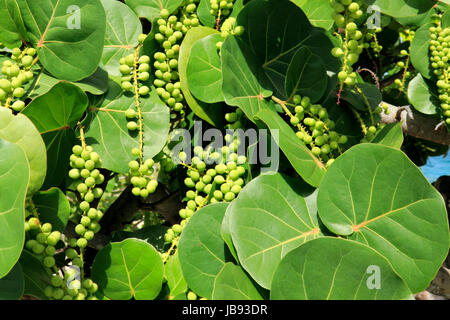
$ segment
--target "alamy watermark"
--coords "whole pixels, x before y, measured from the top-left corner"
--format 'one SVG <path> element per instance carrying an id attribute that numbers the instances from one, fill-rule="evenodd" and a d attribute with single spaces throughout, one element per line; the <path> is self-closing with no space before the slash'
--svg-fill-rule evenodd
<path id="1" fill-rule="evenodd" d="M 381 8 L 375 5 L 369 5 L 367 9 L 367 13 L 371 14 L 368 18 L 366 23 L 368 29 L 377 29 L 381 28 Z"/>
<path id="2" fill-rule="evenodd" d="M 81 29 L 81 10 L 79 6 L 75 5 L 71 5 L 66 9 L 67 14 L 71 14 L 67 20 L 67 28 L 70 29 Z"/>

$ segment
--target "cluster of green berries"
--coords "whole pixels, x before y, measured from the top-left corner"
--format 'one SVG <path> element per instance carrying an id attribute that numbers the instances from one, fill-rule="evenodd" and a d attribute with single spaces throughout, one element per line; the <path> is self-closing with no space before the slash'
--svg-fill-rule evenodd
<path id="1" fill-rule="evenodd" d="M 246 172 L 244 165 L 247 160 L 245 156 L 236 154 L 239 143 L 235 138 L 234 142 L 232 136 L 228 134 L 224 139 L 230 144 L 216 151 L 212 148 L 205 149 L 200 146 L 196 146 L 193 151 L 195 155 L 191 160 L 191 165 L 187 171 L 187 176 L 184 181 L 185 186 L 189 189 L 185 195 L 187 202 L 186 207 L 180 210 L 179 214 L 182 219 L 181 223 L 172 226 L 165 235 L 165 241 L 171 242 L 178 237 L 186 224 L 196 211 L 205 206 L 212 203 L 223 202 L 230 202 L 234 200 L 240 192 L 244 184 L 243 176 Z M 184 162 L 188 156 L 182 151 L 179 155 L 179 159 Z"/>
<path id="2" fill-rule="evenodd" d="M 160 50 L 154 54 L 155 79 L 153 83 L 160 98 L 174 111 L 184 117 L 184 97 L 181 91 L 181 85 L 178 72 L 178 61 L 180 45 L 185 35 L 190 28 L 198 26 L 200 23 L 195 12 L 198 6 L 191 0 L 187 4 L 172 15 L 164 8 L 161 12 L 161 18 L 157 20 L 158 33 L 155 34 L 155 39 L 160 45 Z M 176 118 L 175 113 L 170 116 Z"/>
<path id="3" fill-rule="evenodd" d="M 99 220 L 103 217 L 103 212 L 91 207 L 91 203 L 96 199 L 102 198 L 103 192 L 103 188 L 96 187 L 104 182 L 104 177 L 99 170 L 101 166 L 100 156 L 95 152 L 91 146 L 83 147 L 79 145 L 75 145 L 72 149 L 73 154 L 70 157 L 70 164 L 72 168 L 69 172 L 69 177 L 77 181 L 77 185 L 76 189 L 80 193 L 82 201 L 79 206 L 82 213 L 80 222 L 76 226 L 75 231 L 80 237 L 77 241 L 77 246 L 82 249 L 86 247 L 88 241 L 93 239 L 94 235 L 100 230 Z"/>
<path id="4" fill-rule="evenodd" d="M 119 70 L 122 75 L 121 80 L 122 89 L 126 91 L 134 91 L 136 84 L 138 87 L 137 92 L 140 96 L 144 96 L 148 95 L 150 90 L 149 87 L 140 83 L 149 80 L 150 76 L 149 72 L 150 68 L 150 57 L 144 55 L 140 57 L 135 56 L 135 54 L 130 54 L 125 57 L 120 59 L 120 65 Z"/>
<path id="5" fill-rule="evenodd" d="M 318 104 L 311 104 L 309 97 L 297 95 L 293 97 L 292 101 L 294 105 L 294 114 L 290 114 L 290 124 L 297 128 L 297 137 L 310 147 L 313 154 L 320 157 L 330 165 L 335 157 L 334 153 L 340 149 L 339 145 L 347 143 L 348 139 L 346 135 L 341 135 L 334 131 L 335 125 L 334 121 L 330 119 L 327 109 Z"/>
<path id="6" fill-rule="evenodd" d="M 210 0 L 210 7 L 211 7 L 210 11 L 211 15 L 216 16 L 218 16 L 220 10 L 220 15 L 225 17 L 229 15 L 232 12 L 234 0 Z"/>
<path id="7" fill-rule="evenodd" d="M 401 57 L 405 57 L 408 59 L 406 62 L 402 61 L 398 61 L 397 63 L 397 67 L 402 69 L 404 71 L 402 79 L 395 79 L 394 82 L 394 86 L 400 90 L 401 91 L 403 91 L 405 87 L 405 82 L 406 78 L 410 77 L 411 73 L 407 70 L 409 62 L 409 58 L 409 54 L 407 50 L 402 50 L 400 51 L 400 55 Z"/>
<path id="8" fill-rule="evenodd" d="M 11 60 L 6 60 L 3 62 L 1 70 L 4 77 L 0 79 L 0 105 L 11 107 L 14 111 L 19 112 L 23 110 L 25 106 L 25 103 L 19 99 L 25 95 L 25 91 L 22 86 L 30 81 L 34 78 L 33 72 L 31 71 L 34 61 L 34 57 L 37 51 L 33 48 L 28 48 L 22 51 L 18 48 L 14 48 L 12 51 Z"/>
<path id="9" fill-rule="evenodd" d="M 48 223 L 41 224 L 39 218 L 33 216 L 25 222 L 25 230 L 27 233 L 27 237 L 31 238 L 26 242 L 25 247 L 28 250 L 34 253 L 36 257 L 38 257 L 46 268 L 52 268 L 55 266 L 56 262 L 54 257 L 56 252 L 55 246 L 61 239 L 61 233 L 58 231 L 52 231 L 52 225 Z"/>
<path id="10" fill-rule="evenodd" d="M 375 57 L 379 57 L 380 54 L 383 49 L 383 46 L 379 44 L 376 34 L 381 32 L 383 30 L 380 28 L 376 28 L 374 29 L 368 29 L 365 38 L 368 41 L 370 41 L 370 43 L 364 43 L 364 47 L 367 48 L 371 48 L 374 53 Z"/>
<path id="11" fill-rule="evenodd" d="M 225 114 L 225 119 L 228 124 L 224 127 L 227 129 L 235 130 L 243 127 L 243 123 L 246 119 L 242 110 L 238 108 L 237 108 L 235 112 L 230 112 Z"/>
<path id="12" fill-rule="evenodd" d="M 437 85 L 441 109 L 443 118 L 447 126 L 450 126 L 450 66 L 449 62 L 450 56 L 450 28 L 443 28 L 439 25 L 430 27 L 430 58 L 432 68 L 437 81 L 436 84 Z"/>
<path id="13" fill-rule="evenodd" d="M 352 67 L 359 59 L 359 56 L 362 52 L 364 48 L 364 35 L 358 28 L 356 20 L 362 17 L 363 13 L 360 7 L 362 5 L 360 1 L 344 0 L 329 0 L 334 9 L 333 18 L 338 27 L 345 29 L 345 35 L 342 47 L 337 47 L 332 49 L 332 55 L 338 58 L 343 58 L 344 63 L 343 68 L 338 75 L 341 84 L 352 85 L 356 83 L 357 76 Z"/>
<path id="14" fill-rule="evenodd" d="M 129 173 L 131 177 L 131 183 L 133 186 L 132 191 L 133 195 L 138 196 L 145 198 L 150 194 L 154 193 L 158 185 L 157 179 L 153 176 L 155 163 L 153 159 L 148 159 L 144 162 L 140 162 L 136 160 L 129 161 Z M 134 148 L 132 151 L 133 156 L 139 153 L 139 148 Z"/>

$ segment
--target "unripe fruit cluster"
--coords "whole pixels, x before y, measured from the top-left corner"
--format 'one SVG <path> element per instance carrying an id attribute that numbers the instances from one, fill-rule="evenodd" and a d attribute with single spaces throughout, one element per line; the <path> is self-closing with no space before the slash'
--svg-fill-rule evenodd
<path id="1" fill-rule="evenodd" d="M 246 119 L 243 112 L 240 108 L 237 108 L 235 112 L 226 113 L 225 115 L 225 119 L 228 123 L 225 128 L 228 129 L 234 130 L 239 129 L 243 127 L 243 122 Z"/>
<path id="2" fill-rule="evenodd" d="M 224 21 L 220 29 L 221 33 L 221 36 L 225 39 L 227 36 L 232 35 L 238 35 L 236 36 L 242 35 L 244 31 L 244 27 L 242 26 L 235 26 L 236 22 L 236 18 L 232 17 L 230 17 Z M 219 48 L 222 45 L 218 45 Z"/>
<path id="3" fill-rule="evenodd" d="M 19 112 L 23 110 L 25 106 L 25 103 L 19 99 L 25 95 L 25 90 L 23 89 L 23 85 L 29 82 L 35 77 L 31 69 L 37 51 L 33 48 L 28 48 L 22 51 L 18 48 L 13 48 L 11 57 L 13 61 L 9 60 L 5 60 L 2 65 L 1 71 L 4 78 L 0 78 L 0 105 L 9 105 L 14 111 Z"/>
<path id="4" fill-rule="evenodd" d="M 34 238 L 29 240 L 25 243 L 25 248 L 32 252 L 42 261 L 43 265 L 47 268 L 53 268 L 56 262 L 54 256 L 56 252 L 55 246 L 61 239 L 61 233 L 58 231 L 52 231 L 52 225 L 49 223 L 45 223 L 41 225 L 41 223 L 37 217 L 32 217 L 27 221 L 25 223 L 25 229 L 30 237 Z"/>
<path id="5" fill-rule="evenodd" d="M 358 60 L 364 48 L 364 37 L 362 32 L 358 28 L 356 20 L 362 17 L 363 13 L 361 9 L 362 1 L 340 0 L 330 0 L 330 4 L 334 8 L 333 19 L 338 27 L 345 29 L 345 35 L 342 47 L 337 47 L 332 49 L 332 55 L 338 58 L 343 58 L 344 63 L 343 68 L 338 74 L 338 78 L 341 84 L 352 85 L 356 83 L 357 76 L 352 67 Z"/>
<path id="6" fill-rule="evenodd" d="M 120 65 L 119 70 L 122 75 L 121 79 L 122 83 L 122 90 L 133 92 L 135 89 L 140 96 L 145 96 L 149 94 L 150 90 L 148 86 L 142 84 L 140 83 L 149 80 L 150 76 L 149 72 L 150 68 L 150 57 L 144 55 L 138 58 L 133 54 L 132 54 L 120 59 Z"/>
<path id="7" fill-rule="evenodd" d="M 450 128 L 450 66 L 449 62 L 450 56 L 450 28 L 442 28 L 438 25 L 430 28 L 430 59 L 437 85 L 442 116 L 448 128 Z"/>
<path id="8" fill-rule="evenodd" d="M 333 120 L 329 119 L 327 109 L 318 104 L 311 104 L 309 97 L 297 95 L 293 97 L 294 109 L 294 113 L 290 118 L 290 123 L 298 130 L 296 134 L 298 138 L 311 148 L 311 151 L 314 155 L 319 156 L 324 160 L 330 160 L 334 159 L 334 152 L 339 150 L 339 145 L 347 143 L 348 139 L 345 135 L 341 135 L 334 131 L 335 124 Z"/>
<path id="9" fill-rule="evenodd" d="M 131 182 L 133 186 L 132 192 L 134 196 L 139 196 L 145 199 L 150 194 L 154 193 L 158 185 L 158 182 L 156 178 L 152 176 L 154 172 L 154 168 L 153 167 L 155 163 L 153 159 L 147 159 L 145 162 L 141 163 L 135 160 L 129 161 L 129 173 L 131 177 Z M 137 153 L 135 149 L 132 150 L 134 156 Z"/>
<path id="10" fill-rule="evenodd" d="M 218 16 L 220 10 L 220 14 L 223 18 L 224 17 L 228 16 L 231 12 L 233 8 L 233 6 L 234 0 L 210 0 L 210 7 L 211 7 L 210 11 L 211 15 L 216 16 Z"/>
<path id="11" fill-rule="evenodd" d="M 211 203 L 224 202 L 230 202 L 234 200 L 240 192 L 244 185 L 244 181 L 243 177 L 246 172 L 244 165 L 247 160 L 245 156 L 240 156 L 236 153 L 239 142 L 234 140 L 231 135 L 226 135 L 225 140 L 230 144 L 216 151 L 211 148 L 205 150 L 200 146 L 194 147 L 194 156 L 191 161 L 191 165 L 187 172 L 187 176 L 184 182 L 185 186 L 189 189 L 186 193 L 187 206 L 179 211 L 179 215 L 183 219 L 180 224 L 175 224 L 169 229 L 165 235 L 165 241 L 170 242 L 177 238 L 190 218 L 199 209 Z M 186 158 L 186 154 L 182 152 L 179 157 L 182 162 Z"/>

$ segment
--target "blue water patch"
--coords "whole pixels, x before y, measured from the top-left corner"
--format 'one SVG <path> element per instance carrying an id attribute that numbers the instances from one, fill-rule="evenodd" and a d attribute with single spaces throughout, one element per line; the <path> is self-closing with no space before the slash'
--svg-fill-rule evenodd
<path id="1" fill-rule="evenodd" d="M 434 182 L 440 177 L 445 175 L 450 176 L 450 157 L 448 154 L 447 156 L 429 157 L 426 165 L 421 167 L 421 169 L 424 174 L 430 182 Z"/>

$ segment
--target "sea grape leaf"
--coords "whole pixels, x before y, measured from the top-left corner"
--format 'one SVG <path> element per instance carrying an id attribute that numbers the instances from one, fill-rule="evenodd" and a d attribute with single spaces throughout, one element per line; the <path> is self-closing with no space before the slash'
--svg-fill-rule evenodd
<path id="1" fill-rule="evenodd" d="M 423 77 L 429 79 L 432 75 L 432 70 L 430 64 L 429 56 L 430 36 L 429 28 L 434 25 L 430 22 L 425 24 L 424 24 L 419 28 L 417 29 L 412 42 L 410 51 L 411 55 L 411 62 L 415 69 L 420 72 Z"/>
<path id="2" fill-rule="evenodd" d="M 411 103 L 416 110 L 424 114 L 431 115 L 437 114 L 440 108 L 439 103 L 439 99 L 437 94 L 428 83 L 426 79 L 419 73 L 409 82 L 407 94 L 409 102 Z"/>
<path id="3" fill-rule="evenodd" d="M 378 132 L 371 142 L 376 143 L 395 148 L 400 149 L 403 143 L 404 139 L 402 128 L 402 123 L 392 123 L 387 125 Z"/>
<path id="4" fill-rule="evenodd" d="M 197 15 L 202 25 L 207 27 L 214 28 L 216 27 L 216 17 L 214 16 L 210 13 L 211 7 L 211 1 L 209 0 L 200 0 L 199 5 L 198 3 Z"/>
<path id="5" fill-rule="evenodd" d="M 153 246 L 142 240 L 130 238 L 118 243 L 110 243 L 99 252 L 95 257 L 92 269 L 92 275 L 93 279 L 99 286 L 99 290 L 107 297 L 114 300 L 127 300 L 133 298 L 137 300 L 151 300 L 157 297 L 162 287 L 164 268 L 162 260 L 160 255 Z"/>
<path id="6" fill-rule="evenodd" d="M 26 108 L 22 113 L 31 119 L 41 134 L 47 149 L 47 165 L 48 169 L 44 187 L 50 187 L 61 183 L 68 169 L 69 159 L 74 137 L 74 132 L 73 128 L 75 127 L 88 106 L 88 99 L 85 93 L 78 87 L 73 84 L 66 82 L 61 82 L 57 84 L 45 94 L 34 99 Z"/>
<path id="7" fill-rule="evenodd" d="M 165 243 L 164 236 L 167 231 L 169 227 L 161 225 L 157 225 L 155 226 L 149 226 L 132 232 L 128 231 L 119 231 L 114 233 L 112 237 L 112 242 L 119 242 L 125 239 L 130 238 L 135 238 L 143 240 L 155 247 L 155 249 L 162 253 L 168 250 L 167 244 Z"/>
<path id="8" fill-rule="evenodd" d="M 367 111 L 369 106 L 373 110 L 378 107 L 382 100 L 382 95 L 380 91 L 376 85 L 368 83 L 357 83 L 354 87 L 346 88 L 342 93 L 341 98 L 349 103 L 353 107 L 361 111 Z"/>
<path id="9" fill-rule="evenodd" d="M 329 0 L 317 0 L 313 1 L 303 0 L 292 0 L 293 4 L 294 3 L 302 9 L 310 21 L 312 25 L 328 30 L 333 26 L 334 22 L 332 17 L 332 13 L 334 13 L 334 9 L 331 6 Z"/>
<path id="10" fill-rule="evenodd" d="M 11 271 L 4 277 L 0 279 L 0 300 L 17 300 L 21 298 L 23 294 L 24 290 L 24 277 L 20 263 L 17 263 Z"/>
<path id="11" fill-rule="evenodd" d="M 366 245 L 340 238 L 323 237 L 306 243 L 288 253 L 280 263 L 274 275 L 271 291 L 271 299 L 276 300 L 386 300 L 413 299 L 412 294 L 402 279 L 395 273 L 387 260 L 376 251 Z M 380 277 L 377 283 L 374 277 Z"/>
<path id="12" fill-rule="evenodd" d="M 327 87 L 328 78 L 325 67 L 320 56 L 312 53 L 308 47 L 300 47 L 294 55 L 287 70 L 285 83 L 286 93 L 288 100 L 292 99 L 294 95 L 307 96 L 313 101 L 318 101 L 323 95 Z"/>
<path id="13" fill-rule="evenodd" d="M 442 197 L 404 153 L 397 149 L 377 144 L 360 144 L 350 149 L 336 160 L 328 170 L 320 186 L 318 197 L 318 209 L 321 220 L 330 231 L 353 240 L 366 244 L 376 250 L 390 261 L 395 272 L 403 278 L 413 293 L 425 290 L 437 272 L 448 253 L 449 241 L 449 232 L 447 215 Z"/>
<path id="14" fill-rule="evenodd" d="M 192 47 L 197 41 L 209 35 L 219 33 L 215 30 L 207 27 L 200 26 L 191 29 L 187 32 L 180 47 L 178 69 L 182 92 L 187 103 L 191 109 L 198 117 L 217 127 L 221 127 L 223 120 L 222 108 L 221 104 L 207 104 L 196 99 L 191 93 L 189 89 L 187 75 L 187 69 Z"/>
<path id="15" fill-rule="evenodd" d="M 13 115 L 10 109 L 4 108 L 0 108 L 0 138 L 18 145 L 25 153 L 29 162 L 30 174 L 30 179 L 28 187 L 28 195 L 31 195 L 38 190 L 39 190 L 44 182 L 47 170 L 47 157 L 45 145 L 38 131 L 32 122 L 25 116 L 21 114 Z"/>
<path id="16" fill-rule="evenodd" d="M 181 294 L 186 294 L 188 287 L 186 280 L 184 278 L 178 256 L 178 252 L 170 257 L 165 265 L 165 277 L 170 290 L 170 296 L 175 297 Z"/>
<path id="17" fill-rule="evenodd" d="M 39 214 L 40 221 L 44 223 L 48 222 L 52 224 L 52 230 L 55 231 L 56 230 L 62 233 L 66 226 L 69 218 L 70 212 L 70 205 L 68 200 L 64 193 L 59 189 L 54 187 L 46 191 L 41 191 L 33 195 L 33 201 L 37 210 Z"/>
<path id="18" fill-rule="evenodd" d="M 19 259 L 24 244 L 25 234 L 24 228 L 25 210 L 25 200 L 29 178 L 29 164 L 25 152 L 17 145 L 6 140 L 0 138 L 0 175 L 0 272 L 0 279 L 9 273 Z"/>
<path id="19" fill-rule="evenodd" d="M 313 186 L 318 187 L 326 171 L 325 167 L 321 161 L 314 156 L 311 152 L 294 133 L 291 128 L 275 111 L 268 109 L 263 109 L 257 113 L 256 117 L 264 122 L 269 128 L 271 130 L 272 136 L 278 136 L 277 142 L 281 149 L 288 159 L 294 168 L 306 182 Z"/>
<path id="20" fill-rule="evenodd" d="M 25 29 L 24 24 L 17 1 L 13 0 L 0 0 L 0 15 L 2 18 L 0 21 L 0 42 L 7 47 L 11 49 L 22 46 L 22 38 L 21 34 L 25 34 Z"/>
<path id="21" fill-rule="evenodd" d="M 305 199 L 313 193 L 312 188 L 295 180 L 295 182 L 279 174 L 273 175 L 262 175 L 252 181 L 243 188 L 237 199 L 235 199 L 230 213 L 229 221 L 232 239 L 242 266 L 260 286 L 270 289 L 272 277 L 278 264 L 287 253 L 302 244 L 322 235 L 318 225 L 317 213 L 311 210 Z"/>
<path id="22" fill-rule="evenodd" d="M 162 9 L 168 9 L 169 13 L 173 13 L 176 9 L 180 7 L 184 0 L 126 0 L 125 2 L 130 8 L 134 10 L 139 17 L 145 17 L 148 21 L 152 22 L 155 18 L 159 18 Z"/>
<path id="23" fill-rule="evenodd" d="M 19 261 L 23 271 L 24 279 L 25 283 L 24 294 L 32 296 L 36 298 L 44 300 L 48 299 L 43 291 L 46 287 L 51 285 L 51 280 L 49 275 L 47 271 L 39 260 L 32 254 L 25 250 L 24 249 L 21 256 Z"/>
<path id="24" fill-rule="evenodd" d="M 230 216 L 231 208 L 234 202 L 231 202 L 228 206 L 223 219 L 220 232 L 223 240 L 224 240 L 227 245 L 230 252 L 234 258 L 237 263 L 239 263 L 239 262 L 236 250 L 234 247 L 232 240 L 230 226 L 229 218 Z"/>
<path id="25" fill-rule="evenodd" d="M 75 81 L 83 79 L 93 74 L 98 66 L 102 55 L 106 24 L 105 11 L 100 1 L 96 0 L 18 0 L 27 31 L 27 37 L 37 49 L 40 62 L 48 72 L 60 79 Z"/>
<path id="26" fill-rule="evenodd" d="M 130 108 L 136 109 L 136 102 L 133 94 L 124 93 L 118 85 L 109 90 L 100 106 L 91 106 L 90 111 L 89 123 L 86 132 L 86 142 L 91 145 L 99 154 L 102 160 L 102 167 L 106 169 L 121 173 L 127 173 L 129 169 L 128 162 L 134 159 L 130 151 L 133 147 L 139 147 L 139 135 L 138 130 L 131 132 L 127 129 L 127 120 L 125 116 L 125 111 Z M 144 142 L 144 158 L 148 159 L 152 158 L 161 151 L 167 140 L 170 122 L 169 115 L 169 109 L 161 100 L 153 89 L 148 96 L 140 98 L 143 120 Z M 111 150 L 115 151 L 113 154 Z"/>
<path id="27" fill-rule="evenodd" d="M 214 289 L 212 296 L 212 300 L 263 300 L 263 298 L 259 292 L 255 285 L 242 268 L 228 261 L 217 277 Z"/>
<path id="28" fill-rule="evenodd" d="M 191 49 L 187 69 L 187 74 L 188 86 L 192 94 L 198 99 L 207 103 L 215 103 L 224 101 L 222 89 L 222 80 L 221 59 L 216 44 L 219 42 L 224 41 L 220 34 L 212 34 L 201 39 L 195 42 Z"/>
<path id="29" fill-rule="evenodd" d="M 142 29 L 142 25 L 135 13 L 130 7 L 119 1 L 113 0 L 101 0 L 106 14 L 106 27 L 104 48 L 101 61 L 104 68 L 110 75 L 117 76 L 122 76 L 119 71 L 120 63 L 120 59 L 130 54 L 134 53 L 134 48 L 138 43 L 138 36 L 143 33 Z"/>
<path id="30" fill-rule="evenodd" d="M 388 0 L 363 0 L 368 5 L 377 6 L 382 13 L 391 16 L 395 18 L 400 17 L 409 17 L 424 13 L 431 9 L 436 3 L 435 1 L 431 0 L 398 0 L 394 1 Z"/>
<path id="31" fill-rule="evenodd" d="M 225 266 L 226 262 L 231 258 L 226 245 L 220 235 L 220 230 L 223 218 L 228 204 L 224 203 L 218 203 L 204 207 L 196 212 L 184 229 L 178 245 L 178 250 L 179 258 L 184 277 L 189 287 L 197 294 L 208 299 L 212 298 L 216 280 L 218 275 Z"/>
<path id="32" fill-rule="evenodd" d="M 230 36 L 223 42 L 221 53 L 222 57 L 223 89 L 225 101 L 228 105 L 237 106 L 246 114 L 249 119 L 253 121 L 254 116 L 262 109 L 271 107 L 271 103 L 263 99 L 272 95 L 272 91 L 268 89 L 267 80 L 266 76 L 260 71 L 257 58 L 253 55 L 249 46 L 239 38 L 234 36 Z"/>

